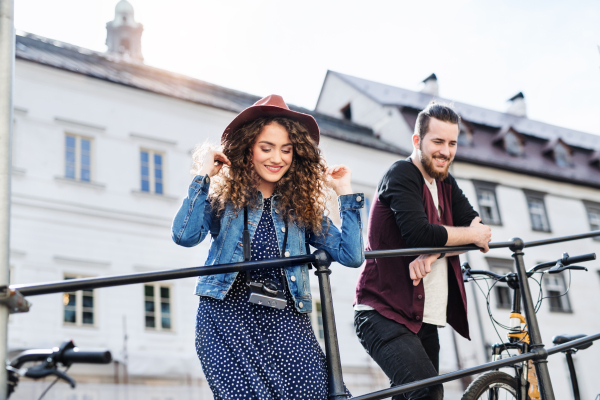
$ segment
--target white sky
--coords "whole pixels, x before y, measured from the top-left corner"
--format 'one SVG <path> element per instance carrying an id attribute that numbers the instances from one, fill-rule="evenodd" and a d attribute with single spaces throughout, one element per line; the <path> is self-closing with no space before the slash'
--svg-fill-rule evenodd
<path id="1" fill-rule="evenodd" d="M 600 1 L 510 0 L 500 2 L 463 0 L 455 1 L 345 0 L 341 1 L 223 0 L 218 1 L 180 0 L 129 0 L 134 7 L 136 20 L 144 24 L 142 49 L 147 64 L 182 73 L 213 83 L 261 96 L 273 93 L 281 94 L 287 102 L 314 109 L 325 73 L 329 69 L 413 90 L 420 90 L 420 81 L 433 72 L 438 76 L 441 96 L 455 100 L 504 112 L 507 99 L 522 90 L 525 95 L 530 118 L 600 135 Z M 113 19 L 116 0 L 15 0 L 15 24 L 18 29 L 100 51 L 105 51 L 106 22 Z"/>

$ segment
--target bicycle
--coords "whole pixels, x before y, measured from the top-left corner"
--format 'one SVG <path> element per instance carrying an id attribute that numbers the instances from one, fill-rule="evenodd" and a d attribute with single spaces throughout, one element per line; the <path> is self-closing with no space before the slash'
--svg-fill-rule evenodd
<path id="1" fill-rule="evenodd" d="M 518 274 L 514 272 L 502 275 L 486 270 L 472 270 L 467 262 L 462 264 L 464 282 L 491 279 L 495 281 L 493 285 L 488 287 L 487 302 L 488 313 L 493 322 L 508 330 L 508 342 L 492 345 L 492 361 L 500 360 L 505 351 L 510 358 L 509 350 L 516 350 L 521 354 L 531 351 L 526 319 L 521 313 L 521 294 Z M 514 376 L 497 370 L 485 372 L 473 381 L 467 388 L 463 395 L 462 400 L 474 400 L 478 399 L 495 400 L 507 399 L 526 400 L 541 400 L 537 374 L 532 360 L 512 365 L 515 372 Z M 494 319 L 491 312 L 489 299 L 492 289 L 499 282 L 505 282 L 513 292 L 509 327 L 505 326 Z M 558 273 L 568 270 L 587 270 L 587 268 L 570 264 L 595 260 L 597 256 L 593 253 L 579 256 L 569 257 L 568 253 L 563 253 L 563 257 L 555 261 L 538 264 L 527 272 L 527 278 L 531 278 L 536 273 Z M 565 351 L 567 359 L 575 400 L 580 400 L 579 389 L 571 354 L 592 346 L 591 342 Z M 554 345 L 558 345 L 581 338 L 587 335 L 558 335 L 553 338 Z M 535 310 L 537 312 L 543 299 L 540 281 L 533 278 L 540 286 L 540 292 Z M 474 278 L 478 275 L 486 277 L 482 278 Z"/>
<path id="2" fill-rule="evenodd" d="M 38 400 L 42 399 L 55 383 L 62 379 L 68 383 L 74 389 L 77 383 L 66 372 L 73 363 L 107 364 L 113 360 L 110 351 L 81 351 L 76 347 L 72 341 L 63 342 L 60 347 L 56 347 L 52 349 L 36 349 L 24 351 L 11 360 L 6 366 L 6 370 L 8 375 L 7 386 L 7 399 L 14 392 L 18 384 L 20 377 L 26 377 L 34 379 L 39 379 L 53 375 L 57 377 L 40 396 Z M 31 362 L 38 362 L 38 364 L 27 368 L 22 367 L 26 364 Z M 59 370 L 59 364 L 67 368 L 63 371 Z"/>

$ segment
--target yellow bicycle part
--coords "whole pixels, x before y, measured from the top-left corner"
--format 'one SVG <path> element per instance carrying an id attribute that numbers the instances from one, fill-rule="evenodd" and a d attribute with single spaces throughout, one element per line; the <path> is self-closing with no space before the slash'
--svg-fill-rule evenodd
<path id="1" fill-rule="evenodd" d="M 528 375 L 527 379 L 529 383 L 528 395 L 530 400 L 541 400 L 541 395 L 539 391 L 539 386 L 534 364 L 531 359 L 528 363 Z M 508 334 L 508 337 L 513 338 L 517 338 L 521 342 L 530 343 L 528 332 L 526 330 L 527 326 L 526 324 L 526 320 L 521 314 L 517 313 L 510 313 L 510 320 L 517 320 L 519 321 L 514 321 L 515 323 L 519 322 L 525 324 L 524 328 L 520 330 L 520 323 L 519 326 L 519 331 L 515 331 Z"/>

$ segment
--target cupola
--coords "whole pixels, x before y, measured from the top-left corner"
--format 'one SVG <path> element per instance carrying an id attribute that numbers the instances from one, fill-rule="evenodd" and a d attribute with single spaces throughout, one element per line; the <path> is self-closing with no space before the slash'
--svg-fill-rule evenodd
<path id="1" fill-rule="evenodd" d="M 143 25 L 135 21 L 134 16 L 134 10 L 132 5 L 126 0 L 120 0 L 115 7 L 115 19 L 106 24 L 107 34 L 106 43 L 108 53 L 118 54 L 139 61 L 143 61 L 141 46 L 141 37 L 143 30 Z"/>

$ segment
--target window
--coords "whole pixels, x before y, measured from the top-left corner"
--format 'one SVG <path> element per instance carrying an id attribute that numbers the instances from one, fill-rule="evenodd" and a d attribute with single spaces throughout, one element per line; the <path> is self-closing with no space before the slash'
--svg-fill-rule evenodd
<path id="1" fill-rule="evenodd" d="M 64 308 L 63 315 L 63 322 L 65 325 L 84 326 L 94 326 L 95 318 L 95 307 L 94 290 L 84 290 L 80 291 L 63 293 L 63 304 Z M 69 275 L 64 278 L 65 280 L 82 278 L 82 276 Z"/>
<path id="2" fill-rule="evenodd" d="M 154 284 L 148 284 L 144 285 L 145 322 L 145 328 L 160 331 L 168 331 L 172 330 L 172 309 L 171 304 L 172 294 L 172 290 L 171 286 L 163 284 L 156 283 Z"/>
<path id="3" fill-rule="evenodd" d="M 495 189 L 496 185 L 493 183 L 477 181 L 473 181 L 476 190 L 480 216 L 484 224 L 498 225 L 502 225 L 499 211 L 497 203 Z"/>
<path id="4" fill-rule="evenodd" d="M 560 141 L 554 146 L 554 155 L 555 161 L 558 166 L 564 167 L 568 167 L 572 166 L 572 162 L 570 149 Z"/>
<path id="5" fill-rule="evenodd" d="M 458 139 L 457 141 L 459 146 L 465 146 L 467 147 L 472 145 L 473 138 L 472 135 L 472 130 L 469 124 L 468 124 L 463 120 L 461 120 L 459 124 L 459 134 Z"/>
<path id="6" fill-rule="evenodd" d="M 516 130 L 510 125 L 505 125 L 507 126 L 502 127 L 492 139 L 492 143 L 496 145 L 501 145 L 508 154 L 512 156 L 519 157 L 524 155 L 524 147 L 525 141 L 523 136 Z"/>
<path id="7" fill-rule="evenodd" d="M 521 156 L 524 152 L 524 148 L 521 139 L 513 132 L 509 130 L 504 137 L 504 146 L 507 153 L 513 156 Z"/>
<path id="8" fill-rule="evenodd" d="M 122 39 L 121 42 L 121 47 L 124 52 L 128 52 L 130 49 L 130 43 L 128 39 Z M 126 19 L 124 16 L 124 21 L 126 21 Z"/>
<path id="9" fill-rule="evenodd" d="M 600 230 L 600 203 L 595 203 L 584 201 L 587 213 L 591 231 Z M 600 237 L 594 237 L 593 240 L 600 241 Z"/>
<path id="10" fill-rule="evenodd" d="M 149 150 L 140 150 L 141 172 L 141 191 L 158 194 L 163 194 L 163 178 L 164 156 L 160 153 Z"/>
<path id="11" fill-rule="evenodd" d="M 313 329 L 315 333 L 316 338 L 320 341 L 324 341 L 324 335 L 323 320 L 321 302 L 318 300 L 314 300 L 312 317 Z"/>
<path id="12" fill-rule="evenodd" d="M 352 120 L 352 115 L 351 104 L 349 103 L 340 110 L 342 114 L 344 119 L 350 121 Z"/>
<path id="13" fill-rule="evenodd" d="M 527 191 L 526 195 L 530 217 L 533 230 L 538 231 L 550 232 L 550 227 L 545 207 L 544 194 L 536 192 L 531 192 Z"/>
<path id="14" fill-rule="evenodd" d="M 571 312 L 570 302 L 566 293 L 567 288 L 565 283 L 564 273 L 558 274 L 544 274 L 544 281 L 545 291 L 544 296 L 549 303 L 551 312 Z"/>
<path id="15" fill-rule="evenodd" d="M 496 299 L 496 307 L 500 309 L 511 309 L 512 307 L 513 293 L 506 283 L 498 282 L 494 286 L 494 291 Z M 486 257 L 487 261 L 491 271 L 495 273 L 504 275 L 513 271 L 513 261 L 505 259 Z"/>
<path id="16" fill-rule="evenodd" d="M 72 179 L 89 182 L 91 181 L 91 153 L 92 139 L 68 134 L 65 137 L 65 177 Z"/>

